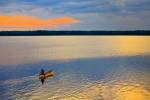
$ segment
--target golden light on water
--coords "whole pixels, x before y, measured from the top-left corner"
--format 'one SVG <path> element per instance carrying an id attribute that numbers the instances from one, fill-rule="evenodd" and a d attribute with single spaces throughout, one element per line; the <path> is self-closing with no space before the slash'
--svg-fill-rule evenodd
<path id="1" fill-rule="evenodd" d="M 47 37 L 0 37 L 0 65 L 7 65 L 20 64 L 31 63 L 48 60 L 60 60 L 64 61 L 65 60 L 85 58 L 98 58 L 123 56 L 131 56 L 140 55 L 139 57 L 146 55 L 146 56 L 150 56 L 150 46 L 149 48 L 150 41 L 150 37 L 140 36 L 80 36 L 57 36 Z M 18 98 L 18 100 L 61 100 L 149 100 L 150 96 L 149 83 L 149 72 L 145 67 L 144 71 L 137 70 L 138 65 L 132 66 L 137 67 L 131 71 L 130 67 L 132 65 L 125 62 L 119 62 L 120 65 L 115 66 L 115 73 L 112 74 L 116 74 L 114 79 L 109 75 L 111 78 L 104 77 L 104 81 L 102 80 L 91 81 L 91 80 L 86 81 L 87 76 L 81 80 L 75 79 L 81 77 L 82 73 L 77 76 L 73 77 L 69 74 L 60 76 L 64 72 L 57 76 L 57 80 L 50 80 L 42 86 L 38 84 L 36 80 L 28 77 L 26 79 L 21 79 L 13 81 L 14 83 L 5 82 L 6 86 L 9 86 L 9 84 L 14 85 L 11 89 L 9 93 L 15 93 L 12 98 Z M 19 91 L 20 87 L 18 89 L 14 88 L 16 84 L 17 85 L 23 84 L 30 81 L 34 83 L 24 87 Z M 101 65 L 97 65 L 96 69 L 92 66 L 94 70 L 102 71 L 97 67 L 103 67 Z M 102 75 L 98 73 L 94 73 L 95 76 Z M 64 70 L 66 66 L 73 67 L 68 65 L 64 65 Z M 144 57 L 143 65 L 146 62 Z M 120 66 L 123 66 L 120 72 Z M 93 75 L 93 74 L 87 72 L 87 74 Z M 79 66 L 83 68 L 80 64 Z M 78 83 L 82 81 L 83 83 Z M 86 66 L 83 67 L 86 69 Z M 106 67 L 110 67 L 110 65 Z M 135 59 L 136 62 L 136 56 Z M 124 73 L 122 71 L 123 69 Z"/>
<path id="2" fill-rule="evenodd" d="M 142 87 L 143 86 L 137 85 L 137 87 L 134 83 L 133 86 L 131 85 L 125 87 L 123 86 L 118 86 L 113 88 L 115 89 L 113 89 L 115 93 L 114 98 L 115 96 L 117 100 L 149 100 L 150 96 L 150 92 Z"/>
<path id="3" fill-rule="evenodd" d="M 125 55 L 133 55 L 140 54 L 138 55 L 146 53 L 144 54 L 146 54 L 150 53 L 150 47 L 148 46 L 149 42 L 150 44 L 149 37 L 145 38 L 147 37 L 140 37 L 136 36 L 138 37 L 134 37 L 126 36 L 128 37 L 118 38 L 118 43 L 119 53 Z"/>
<path id="4" fill-rule="evenodd" d="M 42 99 L 42 98 L 46 100 L 149 100 L 150 96 L 150 92 L 142 87 L 141 85 L 133 84 L 128 84 L 124 83 L 115 85 L 101 84 L 91 83 L 89 84 L 84 86 L 77 90 L 69 91 L 65 91 L 61 93 L 56 93 L 55 95 L 51 96 L 50 95 L 52 94 L 48 94 L 51 92 L 47 90 L 41 90 L 43 91 L 47 91 L 47 93 L 44 93 L 40 92 L 40 95 L 38 95 L 39 93 L 31 95 L 30 99 L 32 100 L 37 99 Z M 61 91 L 61 90 L 62 89 L 58 90 Z"/>
<path id="5" fill-rule="evenodd" d="M 150 43 L 150 37 L 140 36 L 142 37 L 136 36 L 57 36 L 48 37 L 44 36 L 42 37 L 0 37 L 0 55 L 2 55 L 0 59 L 0 64 L 17 64 L 30 63 L 39 61 L 44 60 L 65 60 L 69 59 L 88 58 L 107 57 L 124 56 L 145 55 L 149 55 L 150 53 L 150 47 L 148 46 Z"/>
<path id="6" fill-rule="evenodd" d="M 132 77 L 134 76 L 133 73 L 128 73 L 127 71 L 125 72 L 120 72 L 123 74 L 120 76 L 121 75 L 117 76 L 117 74 L 114 80 L 112 77 L 112 79 L 104 81 L 103 80 L 99 81 L 86 81 L 81 79 L 83 81 L 80 83 L 75 83 L 78 82 L 80 79 L 80 77 L 78 80 L 78 75 L 74 75 L 76 76 L 74 78 L 73 75 L 70 74 L 64 75 L 58 80 L 53 82 L 49 80 L 45 85 L 41 86 L 41 85 L 38 87 L 30 90 L 25 94 L 21 95 L 20 98 L 22 98 L 26 96 L 30 93 L 29 97 L 26 97 L 30 100 L 42 100 L 40 99 L 47 100 L 149 100 L 150 96 L 149 85 L 145 85 L 144 81 L 148 81 L 148 76 L 144 76 L 143 82 L 139 82 L 141 76 L 136 77 Z M 124 77 L 127 77 L 128 77 L 129 79 L 128 74 L 130 74 L 129 76 L 133 76 L 129 78 L 133 81 L 130 81 Z"/>

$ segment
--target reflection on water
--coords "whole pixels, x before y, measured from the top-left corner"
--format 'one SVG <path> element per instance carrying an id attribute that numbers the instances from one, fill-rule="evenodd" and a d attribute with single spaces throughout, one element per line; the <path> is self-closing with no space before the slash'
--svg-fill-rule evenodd
<path id="1" fill-rule="evenodd" d="M 149 84 L 146 83 L 149 79 L 150 74 L 143 76 L 139 75 L 138 73 L 135 77 L 135 71 L 130 70 L 130 71 L 124 70 L 126 69 L 121 70 L 119 69 L 120 72 L 113 74 L 113 76 L 109 76 L 104 79 L 99 80 L 95 81 L 88 80 L 88 78 L 80 75 L 75 72 L 75 73 L 64 72 L 53 78 L 46 81 L 46 84 L 42 85 L 36 80 L 36 76 L 31 76 L 18 79 L 8 80 L 3 83 L 7 86 L 8 86 L 9 90 L 5 95 L 10 97 L 10 99 L 15 98 L 19 100 L 149 100 L 150 96 L 150 91 Z M 142 81 L 138 80 L 143 77 Z"/>
<path id="2" fill-rule="evenodd" d="M 146 37 L 132 36 L 134 37 L 126 36 L 123 37 L 121 36 L 112 37 L 106 36 L 59 36 L 61 37 L 56 36 L 51 36 L 53 37 L 0 37 L 0 56 L 1 54 L 0 61 L 0 65 L 17 64 L 32 63 L 37 62 L 43 60 L 65 60 L 72 59 L 98 57 L 118 56 L 122 56 L 141 55 L 150 54 L 150 47 L 148 46 L 150 43 L 150 37 Z"/>
<path id="3" fill-rule="evenodd" d="M 147 45 L 150 44 L 150 37 L 122 37 L 118 36 L 108 37 L 94 37 L 96 36 L 89 37 L 85 36 L 77 37 L 72 37 L 67 37 L 0 37 L 0 77 L 0 98 L 3 100 L 149 100 L 150 96 L 150 66 L 150 47 Z M 37 77 L 41 67 L 47 70 L 51 69 L 55 72 L 55 76 L 46 80 L 45 84 L 41 86 L 41 84 Z"/>

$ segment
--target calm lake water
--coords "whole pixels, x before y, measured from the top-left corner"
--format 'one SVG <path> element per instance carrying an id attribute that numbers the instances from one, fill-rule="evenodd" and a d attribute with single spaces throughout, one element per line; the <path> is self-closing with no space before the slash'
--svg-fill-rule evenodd
<path id="1" fill-rule="evenodd" d="M 21 37 L 11 36 L 13 37 L 0 37 L 0 99 L 3 100 L 150 100 L 150 45 L 150 37 L 138 36 L 49 36 Z M 38 79 L 38 75 L 42 67 L 46 70 L 54 70 L 55 76 L 46 80 L 44 85 L 41 85 L 41 83 Z"/>

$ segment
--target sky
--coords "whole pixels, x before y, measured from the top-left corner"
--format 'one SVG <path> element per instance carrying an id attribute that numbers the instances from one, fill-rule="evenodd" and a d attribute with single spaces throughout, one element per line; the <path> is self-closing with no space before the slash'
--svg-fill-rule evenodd
<path id="1" fill-rule="evenodd" d="M 54 30 L 149 30 L 150 28 L 150 0 L 0 0 L 0 30 Z"/>

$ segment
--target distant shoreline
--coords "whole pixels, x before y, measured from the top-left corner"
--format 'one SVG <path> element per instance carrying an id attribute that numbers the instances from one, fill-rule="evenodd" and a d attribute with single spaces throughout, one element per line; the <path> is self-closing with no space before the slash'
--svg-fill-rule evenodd
<path id="1" fill-rule="evenodd" d="M 35 31 L 0 31 L 0 36 L 74 36 L 78 35 L 76 36 L 80 35 L 78 36 L 83 35 L 88 35 L 92 36 L 99 35 L 129 35 L 133 36 L 131 35 L 135 36 L 133 35 L 138 36 L 149 36 L 150 34 L 150 30 L 143 30 L 127 31 L 55 31 L 41 30 L 37 30 Z"/>

